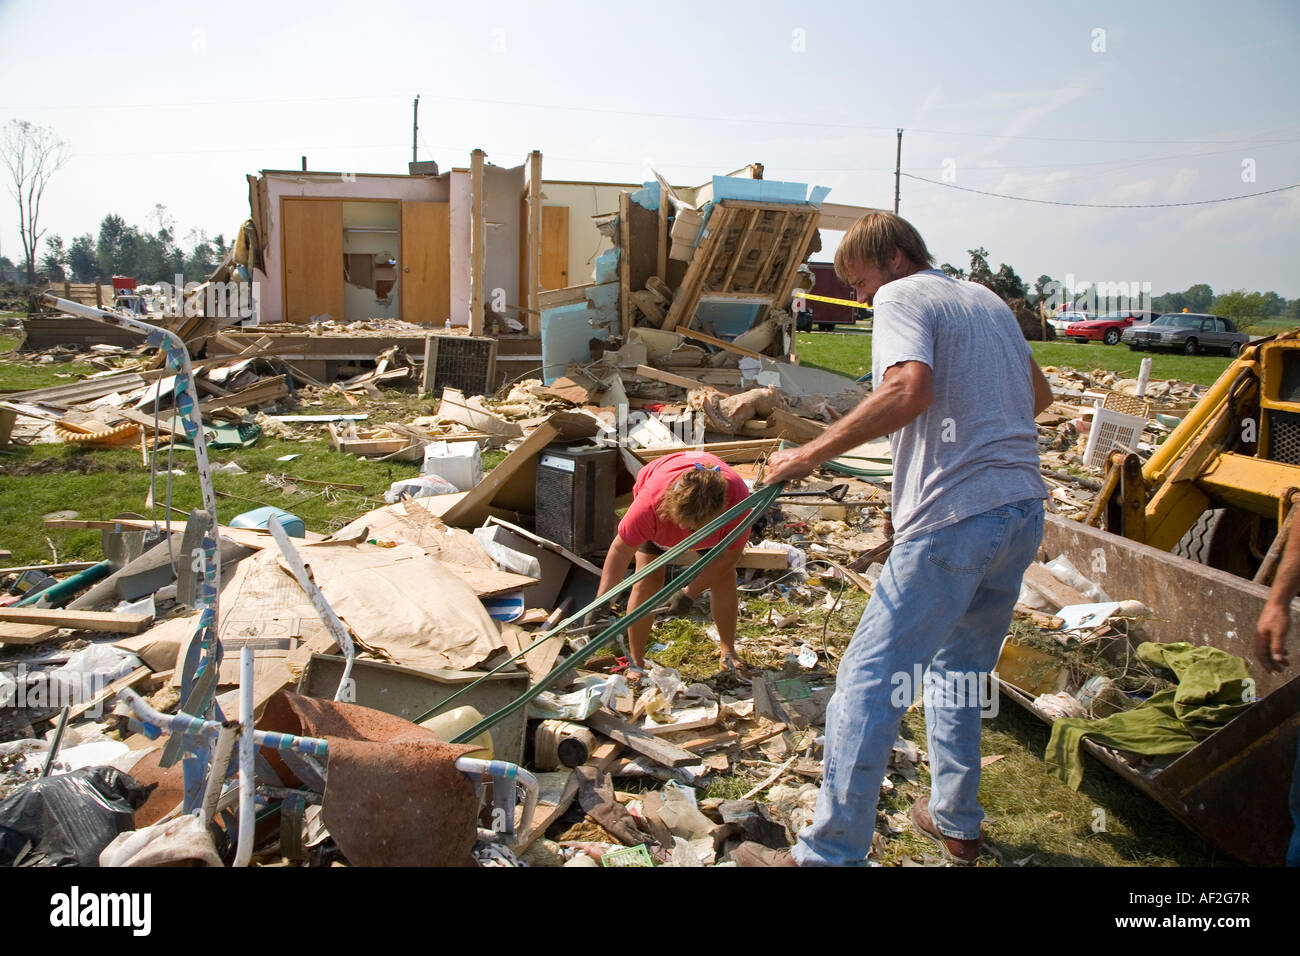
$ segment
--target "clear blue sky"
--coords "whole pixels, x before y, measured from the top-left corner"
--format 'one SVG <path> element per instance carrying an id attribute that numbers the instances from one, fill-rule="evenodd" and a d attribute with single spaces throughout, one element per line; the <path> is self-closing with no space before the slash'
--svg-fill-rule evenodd
<path id="1" fill-rule="evenodd" d="M 1025 3 L 603 3 L 356 4 L 24 3 L 0 0 L 0 123 L 15 117 L 54 127 L 70 144 L 73 158 L 52 182 L 43 209 L 43 224 L 66 239 L 92 230 L 110 210 L 151 229 L 154 203 L 166 204 L 182 237 L 194 227 L 231 236 L 248 213 L 244 174 L 266 168 L 297 168 L 304 152 L 312 169 L 403 173 L 410 157 L 411 99 L 420 92 L 420 153 L 445 167 L 466 165 L 469 149 L 483 147 L 492 163 L 515 166 L 532 147 L 543 150 L 546 178 L 640 181 L 652 164 L 674 182 L 694 183 L 758 160 L 769 177 L 828 185 L 832 202 L 892 207 L 895 127 L 904 127 L 903 172 L 1006 195 L 1072 203 L 1162 203 L 1217 199 L 1300 183 L 1300 3 Z M 903 178 L 901 212 L 918 226 L 938 259 L 966 266 L 966 249 L 982 245 L 1030 282 L 1042 273 L 1082 280 L 1151 282 L 1157 294 L 1199 282 L 1300 296 L 1300 189 L 1225 204 L 1164 209 L 1093 209 L 1012 202 Z M 0 199 L 0 251 L 20 258 L 16 209 Z M 1242 182 L 1244 160 L 1254 160 L 1255 182 Z"/>

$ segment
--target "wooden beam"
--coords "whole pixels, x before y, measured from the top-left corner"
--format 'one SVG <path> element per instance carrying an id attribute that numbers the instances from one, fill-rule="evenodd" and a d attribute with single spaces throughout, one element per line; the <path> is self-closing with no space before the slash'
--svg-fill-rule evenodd
<path id="1" fill-rule="evenodd" d="M 659 199 L 656 268 L 656 276 L 662 281 L 667 282 L 667 258 L 670 245 L 668 235 L 668 222 L 670 210 L 670 200 L 666 190 L 661 187 Z"/>
<path id="2" fill-rule="evenodd" d="M 101 631 L 113 633 L 136 634 L 152 625 L 154 618 L 152 614 L 130 614 L 111 612 L 73 611 L 58 609 L 0 607 L 0 622 L 41 625 L 80 630 Z"/>
<path id="3" fill-rule="evenodd" d="M 60 632 L 59 628 L 46 625 L 32 624 L 16 624 L 0 622 L 0 644 L 13 645 L 29 645 L 41 643 L 57 636 Z"/>
<path id="4" fill-rule="evenodd" d="M 692 378 L 644 365 L 638 365 L 635 371 L 636 377 L 659 381 L 687 389 L 695 389 L 705 386 L 701 378 Z M 728 394 L 730 390 L 725 387 L 709 386 Z"/>
<path id="5" fill-rule="evenodd" d="M 527 325 L 528 333 L 532 335 L 540 334 L 540 308 L 538 299 L 540 284 L 542 218 L 542 153 L 535 149 L 529 156 L 529 173 L 530 185 L 528 197 L 528 214 L 527 297 L 524 303 L 528 310 Z"/>
<path id="6" fill-rule="evenodd" d="M 619 304 L 622 335 L 626 336 L 632 328 L 632 312 L 630 278 L 631 266 L 630 193 L 624 191 L 619 194 L 619 261 L 618 265 L 619 285 Z"/>
<path id="7" fill-rule="evenodd" d="M 694 340 L 743 356 L 761 360 L 765 357 L 755 351 L 738 346 L 732 343 L 708 334 L 685 328 L 680 328 L 677 332 L 687 338 Z"/>
<path id="8" fill-rule="evenodd" d="M 766 570 L 786 570 L 789 566 L 789 556 L 783 551 L 778 551 L 746 545 L 743 553 L 736 566 L 743 569 L 752 568 Z M 695 562 L 703 555 L 703 551 L 689 551 L 682 554 L 673 564 L 685 566 Z"/>
<path id="9" fill-rule="evenodd" d="M 111 520 L 63 519 L 47 519 L 43 520 L 46 527 L 57 528 L 92 529 L 119 531 L 126 529 L 147 530 L 164 526 L 161 522 L 157 523 L 150 519 L 135 519 L 123 518 Z M 218 531 L 220 536 L 228 538 L 236 543 L 254 550 L 261 550 L 277 546 L 268 532 L 252 529 L 238 529 L 220 525 Z M 324 535 L 306 530 L 303 542 L 308 543 L 323 540 Z M 172 525 L 178 533 L 183 523 L 173 520 Z"/>
<path id="10" fill-rule="evenodd" d="M 88 711 L 100 704 L 113 698 L 124 689 L 130 687 L 146 678 L 153 673 L 149 667 L 141 666 L 127 675 L 109 683 L 90 699 L 70 708 L 68 715 L 68 722 L 76 720 Z"/>
<path id="11" fill-rule="evenodd" d="M 754 233 L 754 229 L 763 214 L 761 210 L 753 209 L 749 213 L 742 228 L 732 255 L 732 260 L 726 272 L 718 292 L 728 292 L 743 259 L 747 252 Z"/>
<path id="12" fill-rule="evenodd" d="M 471 154 L 470 184 L 471 188 L 471 274 L 470 335 L 479 336 L 483 334 L 485 314 L 485 258 L 486 254 L 484 176 L 485 151 L 476 148 Z"/>
<path id="13" fill-rule="evenodd" d="M 1091 599 L 1072 587 L 1060 581 L 1045 567 L 1037 563 L 1032 563 L 1026 570 L 1023 576 L 1023 581 L 1050 601 L 1056 605 L 1057 609 L 1071 605 L 1093 603 Z"/>
<path id="14" fill-rule="evenodd" d="M 820 436 L 825 430 L 827 426 L 821 423 L 813 421 L 783 409 L 775 409 L 766 417 L 769 424 L 777 427 L 776 436 L 801 444 L 809 442 Z"/>
<path id="15" fill-rule="evenodd" d="M 758 461 L 779 449 L 781 440 L 773 438 L 706 443 L 698 449 L 714 455 L 724 461 L 733 463 Z M 660 449 L 635 449 L 633 453 L 641 460 L 647 463 L 657 458 L 683 451 L 679 446 Z"/>
<path id="16" fill-rule="evenodd" d="M 619 743 L 648 757 L 661 765 L 672 768 L 699 763 L 699 756 L 645 732 L 612 713 L 602 709 L 589 716 L 583 722 Z"/>
<path id="17" fill-rule="evenodd" d="M 761 261 L 756 272 L 756 288 L 761 288 L 763 279 L 767 272 L 781 244 L 781 239 L 788 224 L 791 214 L 788 210 L 781 214 L 774 232 L 774 239 L 771 246 Z"/>
<path id="18" fill-rule="evenodd" d="M 32 570 L 38 570 L 48 573 L 80 571 L 95 566 L 96 562 L 68 562 L 57 564 L 43 564 L 5 567 L 0 567 L 0 575 L 15 573 L 21 573 Z M 4 552 L 0 557 L 8 557 L 10 553 Z"/>

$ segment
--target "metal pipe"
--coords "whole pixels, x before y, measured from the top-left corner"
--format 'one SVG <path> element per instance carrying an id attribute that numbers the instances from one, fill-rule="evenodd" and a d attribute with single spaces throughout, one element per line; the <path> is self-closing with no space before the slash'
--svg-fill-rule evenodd
<path id="1" fill-rule="evenodd" d="M 253 700 L 254 680 L 254 653 L 251 647 L 241 647 L 240 674 L 239 805 L 238 841 L 234 867 L 246 867 L 250 861 L 255 837 L 255 762 L 256 748 L 253 736 L 254 712 Z"/>
<path id="2" fill-rule="evenodd" d="M 196 628 L 197 648 L 186 659 L 182 668 L 182 704 L 207 714 L 212 713 L 216 687 L 216 677 L 222 656 L 222 643 L 217 632 L 218 598 L 221 587 L 220 549 L 217 542 L 219 522 L 198 395 L 190 356 L 183 340 L 172 331 L 117 313 L 81 305 L 46 292 L 41 298 L 42 303 L 63 312 L 142 333 L 148 345 L 159 348 L 163 354 L 165 368 L 175 375 L 175 402 L 183 431 L 193 445 L 203 507 L 210 517 L 211 531 L 202 538 L 203 579 L 199 592 L 199 620 Z M 201 803 L 205 757 L 201 752 L 187 757 L 184 765 L 185 812 L 193 812 Z M 170 741 L 162 756 L 166 766 L 179 756 L 180 741 Z"/>
<path id="3" fill-rule="evenodd" d="M 65 706 L 62 710 L 53 741 L 51 742 L 48 754 L 40 776 L 44 778 L 49 776 L 63 739 L 71 708 Z"/>
<path id="4" fill-rule="evenodd" d="M 484 776 L 492 778 L 495 786 L 500 786 L 503 782 L 510 786 L 524 786 L 525 793 L 523 813 L 517 832 L 529 833 L 538 800 L 539 788 L 536 778 L 532 773 L 509 762 L 494 760 L 490 761 L 477 758 L 461 757 L 455 761 L 456 768 L 463 773 L 473 776 Z"/>
<path id="5" fill-rule="evenodd" d="M 111 562 L 104 560 L 38 592 L 28 594 L 16 602 L 13 607 L 22 607 L 44 602 L 43 606 L 57 607 L 84 588 L 110 575 L 114 571 Z"/>

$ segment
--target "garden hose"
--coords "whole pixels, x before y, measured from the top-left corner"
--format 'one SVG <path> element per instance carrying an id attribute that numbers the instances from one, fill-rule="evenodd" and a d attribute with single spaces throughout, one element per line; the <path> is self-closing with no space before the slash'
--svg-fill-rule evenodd
<path id="1" fill-rule="evenodd" d="M 587 643 L 513 701 L 457 736 L 452 742 L 460 743 L 472 740 L 544 692 L 565 674 L 571 671 L 638 621 L 657 612 L 674 591 L 690 583 L 713 561 L 744 535 L 775 501 L 784 484 L 776 482 L 757 491 L 661 555 L 633 575 L 573 614 L 535 642 L 413 721 L 418 724 L 446 709 L 458 698 L 525 655 L 544 641 L 556 638 L 568 627 L 580 621 L 589 613 L 609 603 L 647 576 L 670 564 L 679 556 L 727 524 L 744 515 L 743 520 L 697 561 L 666 582 L 661 590 L 626 615 L 615 619 Z"/>

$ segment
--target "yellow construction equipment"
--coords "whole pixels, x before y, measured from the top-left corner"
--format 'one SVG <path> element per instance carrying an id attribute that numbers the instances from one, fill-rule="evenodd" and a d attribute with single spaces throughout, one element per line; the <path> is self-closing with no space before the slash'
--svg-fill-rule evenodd
<path id="1" fill-rule="evenodd" d="M 1265 584 L 1270 579 L 1289 529 L 1292 503 L 1300 499 L 1300 333 L 1300 328 L 1249 344 L 1143 466 L 1134 455 L 1114 451 L 1108 460 L 1103 488 L 1089 516 L 1088 523 L 1135 540 Z"/>

